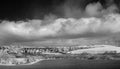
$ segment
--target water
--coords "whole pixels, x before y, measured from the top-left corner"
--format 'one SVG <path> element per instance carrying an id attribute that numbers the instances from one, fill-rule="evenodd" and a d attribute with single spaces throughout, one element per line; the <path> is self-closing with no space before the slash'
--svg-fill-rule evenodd
<path id="1" fill-rule="evenodd" d="M 68 60 L 64 59 L 65 60 L 61 59 L 63 60 L 58 59 L 60 60 L 48 60 L 42 61 L 38 63 L 32 65 L 24 66 L 0 66 L 0 69 L 118 69 L 119 68 L 120 69 L 120 60 L 85 60 L 71 59 L 66 59 Z"/>

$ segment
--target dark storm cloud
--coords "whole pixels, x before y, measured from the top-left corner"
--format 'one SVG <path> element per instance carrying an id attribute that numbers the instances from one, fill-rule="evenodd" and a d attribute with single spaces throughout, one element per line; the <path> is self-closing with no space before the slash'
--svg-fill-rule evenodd
<path id="1" fill-rule="evenodd" d="M 101 4 L 103 8 L 106 8 L 113 4 L 116 4 L 119 8 L 119 1 L 115 0 L 111 1 L 113 0 L 21 0 L 17 1 L 16 0 L 12 1 L 1 1 L 0 6 L 1 10 L 0 8 L 0 19 L 6 19 L 10 20 L 9 19 L 13 20 L 28 19 L 26 18 L 31 19 L 39 19 L 44 18 L 45 15 L 50 15 L 48 14 L 56 15 L 56 17 L 74 17 L 78 18 L 80 17 L 87 16 L 86 14 L 85 16 L 85 12 L 84 14 L 87 5 L 90 4 L 97 3 L 99 2 Z"/>

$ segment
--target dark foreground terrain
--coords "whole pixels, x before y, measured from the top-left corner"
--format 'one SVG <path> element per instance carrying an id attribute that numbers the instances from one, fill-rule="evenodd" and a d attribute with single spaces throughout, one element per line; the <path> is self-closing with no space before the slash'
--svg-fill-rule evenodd
<path id="1" fill-rule="evenodd" d="M 86 60 L 72 59 L 64 59 L 60 60 L 62 59 L 59 59 L 55 60 L 48 60 L 42 61 L 38 63 L 32 65 L 24 66 L 0 66 L 0 69 L 119 69 L 120 67 L 120 60 Z"/>

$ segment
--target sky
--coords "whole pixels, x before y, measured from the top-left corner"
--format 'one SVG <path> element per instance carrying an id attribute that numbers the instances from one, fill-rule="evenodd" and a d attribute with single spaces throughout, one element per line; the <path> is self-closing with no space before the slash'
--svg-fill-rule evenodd
<path id="1" fill-rule="evenodd" d="M 3 44 L 10 44 L 16 42 L 35 42 L 35 41 L 39 42 L 51 39 L 66 39 L 81 38 L 85 38 L 92 37 L 97 39 L 97 37 L 108 37 L 108 36 L 112 37 L 112 36 L 118 38 L 120 35 L 120 22 L 119 5 L 119 1 L 117 0 L 73 0 L 18 0 L 14 1 L 12 0 L 10 1 L 1 1 L 0 4 L 0 43 Z"/>
<path id="2" fill-rule="evenodd" d="M 88 4 L 93 3 L 100 2 L 105 9 L 109 4 L 106 3 L 113 1 L 111 0 L 12 0 L 8 1 L 4 0 L 0 2 L 0 19 L 16 20 L 19 20 L 24 19 L 22 20 L 29 19 L 42 19 L 46 16 L 53 15 L 57 17 L 79 17 L 77 18 L 82 17 L 86 15 L 82 15 L 81 12 L 84 12 L 85 9 Z M 119 2 L 120 4 L 119 0 L 114 0 L 114 1 L 119 8 Z M 110 4 L 111 6 L 111 3 Z"/>
<path id="3" fill-rule="evenodd" d="M 12 0 L 8 1 L 4 0 L 0 2 L 0 9 L 1 7 L 0 15 L 2 19 L 16 20 L 14 19 L 19 20 L 21 19 L 25 19 L 29 18 L 27 19 L 36 18 L 43 18 L 46 13 L 46 15 L 49 14 L 51 11 L 52 13 L 55 6 L 56 5 L 61 4 L 59 3 L 63 1 L 61 0 Z"/>

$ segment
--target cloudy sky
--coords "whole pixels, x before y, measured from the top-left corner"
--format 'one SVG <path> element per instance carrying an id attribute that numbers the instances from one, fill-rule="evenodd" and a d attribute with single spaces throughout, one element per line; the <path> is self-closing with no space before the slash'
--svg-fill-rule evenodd
<path id="1" fill-rule="evenodd" d="M 1 1 L 0 18 L 1 22 L 0 27 L 0 40 L 1 44 L 17 42 L 28 42 L 41 41 L 51 39 L 66 38 L 64 39 L 73 38 L 78 38 L 97 37 L 102 37 L 115 36 L 119 37 L 120 29 L 120 22 L 119 5 L 119 1 L 115 0 L 108 0 L 110 1 L 104 0 L 75 0 L 77 1 L 71 0 L 29 0 L 21 1 L 23 0 L 18 1 L 14 1 L 10 0 L 12 1 L 2 2 Z"/>

